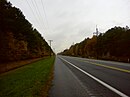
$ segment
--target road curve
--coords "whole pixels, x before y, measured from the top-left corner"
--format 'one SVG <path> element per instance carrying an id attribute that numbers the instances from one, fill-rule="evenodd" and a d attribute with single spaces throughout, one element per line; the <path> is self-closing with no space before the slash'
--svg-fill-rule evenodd
<path id="1" fill-rule="evenodd" d="M 130 72 L 129 74 L 130 68 L 130 64 L 115 62 L 109 61 L 95 60 L 82 58 L 74 57 L 61 56 L 57 56 L 55 63 L 54 77 L 53 84 L 53 85 L 50 92 L 50 97 L 122 97 L 129 97 L 130 95 L 130 83 L 129 85 L 130 79 Z M 99 81 L 98 81 L 86 74 L 84 73 L 87 73 L 93 76 L 99 80 L 101 80 Z M 102 81 L 104 83 L 110 87 L 108 87 L 106 86 L 99 82 Z M 76 69 L 78 68 L 82 70 L 80 70 Z"/>

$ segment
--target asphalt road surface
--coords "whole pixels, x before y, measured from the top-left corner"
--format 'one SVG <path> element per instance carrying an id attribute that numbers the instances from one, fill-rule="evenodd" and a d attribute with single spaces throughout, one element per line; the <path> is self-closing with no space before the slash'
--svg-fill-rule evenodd
<path id="1" fill-rule="evenodd" d="M 54 76 L 53 85 L 50 91 L 50 97 L 130 97 L 130 64 L 126 63 L 117 62 L 109 61 L 97 60 L 82 58 L 75 57 L 61 56 L 57 56 L 56 58 L 55 65 Z"/>

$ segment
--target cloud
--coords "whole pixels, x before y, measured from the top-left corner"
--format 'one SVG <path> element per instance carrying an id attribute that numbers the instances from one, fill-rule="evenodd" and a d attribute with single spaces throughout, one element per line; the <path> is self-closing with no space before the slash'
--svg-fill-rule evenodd
<path id="1" fill-rule="evenodd" d="M 93 33 L 95 30 L 96 24 L 98 27 L 100 32 L 104 32 L 111 28 L 111 27 L 118 26 L 126 26 L 126 25 L 130 26 L 130 15 L 129 11 L 130 7 L 130 1 L 128 0 L 45 0 L 44 2 L 44 6 L 46 13 L 46 17 L 45 19 L 45 14 L 42 8 L 41 0 L 35 0 L 38 6 L 40 12 L 42 16 L 38 16 L 38 14 L 36 14 L 36 9 L 32 4 L 33 0 L 28 0 L 28 1 L 32 8 L 35 13 L 36 16 L 40 18 L 40 22 L 37 21 L 38 18 L 36 19 L 28 5 L 26 0 L 19 1 L 17 0 L 10 0 L 13 4 L 21 9 L 24 13 L 26 17 L 38 30 L 45 38 L 47 40 L 51 39 L 53 40 L 53 44 L 52 45 L 56 52 L 62 51 L 66 48 L 68 48 L 72 45 L 73 41 L 74 43 L 79 42 L 83 40 L 88 37 L 92 37 Z M 48 21 L 49 27 L 48 26 L 46 21 Z M 45 25 L 46 27 L 43 26 Z"/>

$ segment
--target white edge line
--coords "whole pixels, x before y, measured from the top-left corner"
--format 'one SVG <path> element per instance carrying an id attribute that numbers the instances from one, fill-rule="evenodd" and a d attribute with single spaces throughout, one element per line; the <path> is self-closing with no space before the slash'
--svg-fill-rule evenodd
<path id="1" fill-rule="evenodd" d="M 109 89 L 117 94 L 122 97 L 130 97 L 116 89 L 109 85 L 97 78 L 83 70 L 73 64 L 66 60 L 60 57 L 60 59 L 61 59 L 69 64 L 77 69 L 83 73 L 87 75 L 101 84 Z"/>

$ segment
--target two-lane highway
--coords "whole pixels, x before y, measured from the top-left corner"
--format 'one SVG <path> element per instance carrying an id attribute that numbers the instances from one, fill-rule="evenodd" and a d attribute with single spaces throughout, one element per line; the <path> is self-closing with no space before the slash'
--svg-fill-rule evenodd
<path id="1" fill-rule="evenodd" d="M 119 96 L 125 97 L 129 97 L 130 95 L 130 64 L 110 61 L 97 60 L 82 58 L 75 57 L 61 56 L 57 56 L 55 64 L 55 68 L 54 77 L 53 86 L 50 92 L 50 97 L 121 97 Z"/>

